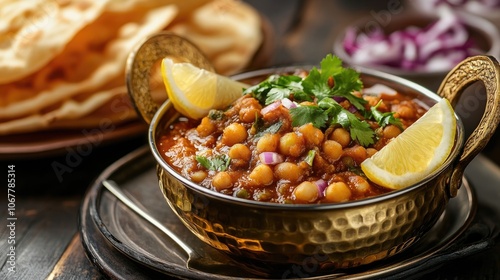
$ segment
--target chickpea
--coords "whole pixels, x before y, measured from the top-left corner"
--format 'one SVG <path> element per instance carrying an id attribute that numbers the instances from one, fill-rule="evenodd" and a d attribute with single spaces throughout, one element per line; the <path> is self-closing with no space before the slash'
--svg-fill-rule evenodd
<path id="1" fill-rule="evenodd" d="M 216 128 L 215 126 L 208 117 L 204 117 L 201 122 L 197 127 L 196 129 L 198 133 L 201 137 L 206 137 L 213 133 L 214 132 Z"/>
<path id="2" fill-rule="evenodd" d="M 317 146 L 323 141 L 324 137 L 324 136 L 323 132 L 319 129 L 313 126 L 312 123 L 308 123 L 298 128 L 298 130 L 304 137 L 307 143 L 312 145 Z"/>
<path id="3" fill-rule="evenodd" d="M 282 136 L 279 141 L 279 150 L 281 154 L 288 156 L 298 157 L 299 156 L 305 151 L 305 142 L 303 136 L 297 134 L 293 132 L 289 132 Z"/>
<path id="4" fill-rule="evenodd" d="M 316 106 L 318 105 L 313 102 L 309 101 L 304 101 L 299 104 L 302 106 Z"/>
<path id="5" fill-rule="evenodd" d="M 349 132 L 345 129 L 340 127 L 335 129 L 330 136 L 330 140 L 334 140 L 340 144 L 343 146 L 341 147 L 345 147 L 349 145 L 351 141 L 351 137 Z"/>
<path id="6" fill-rule="evenodd" d="M 248 135 L 245 127 L 242 125 L 238 123 L 233 123 L 223 129 L 223 133 L 221 141 L 226 145 L 229 146 L 233 146 L 234 144 L 243 142 L 246 139 Z"/>
<path id="7" fill-rule="evenodd" d="M 267 165 L 263 164 L 258 164 L 252 171 L 249 175 L 249 177 L 252 181 L 254 184 L 264 186 L 272 184 L 274 180 L 274 176 L 272 168 Z"/>
<path id="8" fill-rule="evenodd" d="M 246 146 L 238 143 L 238 144 L 233 145 L 230 149 L 228 154 L 231 159 L 240 159 L 245 161 L 249 161 L 251 157 L 251 153 L 250 149 Z"/>
<path id="9" fill-rule="evenodd" d="M 280 139 L 279 135 L 275 134 L 270 134 L 268 133 L 264 135 L 258 140 L 256 147 L 256 149 L 258 153 L 267 152 L 275 152 L 277 149 Z"/>
<path id="10" fill-rule="evenodd" d="M 314 202 L 319 196 L 319 192 L 318 188 L 313 182 L 305 181 L 304 181 L 295 188 L 294 193 L 293 191 L 296 200 L 310 202 Z"/>
<path id="11" fill-rule="evenodd" d="M 275 175 L 276 173 L 277 178 L 287 180 L 291 182 L 297 182 L 302 176 L 304 172 L 298 165 L 290 162 L 284 162 L 276 165 L 274 169 Z"/>
<path id="12" fill-rule="evenodd" d="M 346 148 L 344 151 L 344 155 L 348 157 L 351 157 L 358 165 L 362 162 L 368 157 L 366 149 L 363 146 L 357 145 L 354 146 L 349 148 Z"/>
<path id="13" fill-rule="evenodd" d="M 330 162 L 334 162 L 336 161 L 342 156 L 343 152 L 342 145 L 336 141 L 332 140 L 328 140 L 323 143 L 322 148 L 324 153 L 328 160 L 332 161 Z"/>
<path id="14" fill-rule="evenodd" d="M 260 116 L 260 109 L 259 109 L 252 107 L 245 107 L 241 109 L 239 113 L 239 119 L 243 122 L 247 123 L 251 123 L 255 121 L 256 117 Z"/>
<path id="15" fill-rule="evenodd" d="M 344 166 L 349 167 L 355 167 L 356 165 L 356 163 L 352 157 L 348 156 L 344 156 L 343 158 L 342 156 L 341 162 L 342 162 Z"/>
<path id="16" fill-rule="evenodd" d="M 378 150 L 374 148 L 368 148 L 366 149 L 367 155 L 368 159 L 369 158 L 373 156 Z"/>
<path id="17" fill-rule="evenodd" d="M 416 116 L 415 110 L 411 107 L 406 105 L 399 105 L 395 112 L 400 118 L 409 119 L 414 119 Z"/>
<path id="18" fill-rule="evenodd" d="M 343 202 L 348 201 L 351 196 L 351 191 L 347 185 L 343 182 L 334 182 L 328 186 L 326 190 L 325 197 L 327 201 L 332 202 Z"/>
<path id="19" fill-rule="evenodd" d="M 376 96 L 372 96 L 366 95 L 368 96 L 364 96 L 364 99 L 368 102 L 367 104 L 371 107 L 376 106 L 380 100 L 381 98 Z"/>
<path id="20" fill-rule="evenodd" d="M 202 170 L 198 170 L 200 171 L 196 171 L 190 174 L 190 177 L 193 182 L 198 183 L 202 182 L 207 176 L 208 175 L 207 172 L 206 172 Z"/>
<path id="21" fill-rule="evenodd" d="M 246 96 L 241 99 L 241 106 L 246 107 L 252 107 L 260 109 L 258 110 L 262 109 L 262 107 L 257 99 Z"/>
<path id="22" fill-rule="evenodd" d="M 387 125 L 383 130 L 383 137 L 387 139 L 389 139 L 393 138 L 397 136 L 402 132 L 400 128 L 394 125 Z"/>
<path id="23" fill-rule="evenodd" d="M 229 188 L 232 186 L 232 179 L 229 173 L 224 171 L 218 173 L 213 177 L 212 182 L 212 184 L 218 191 Z"/>
<path id="24" fill-rule="evenodd" d="M 370 185 L 363 177 L 359 176 L 355 175 L 357 176 L 353 176 L 349 177 L 349 181 L 353 184 L 357 191 L 365 193 L 363 192 L 365 192 L 369 191 L 370 187 Z"/>

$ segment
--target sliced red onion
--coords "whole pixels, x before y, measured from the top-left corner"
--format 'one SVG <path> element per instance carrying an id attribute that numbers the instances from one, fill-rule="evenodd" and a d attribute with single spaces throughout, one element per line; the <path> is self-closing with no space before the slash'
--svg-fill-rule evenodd
<path id="1" fill-rule="evenodd" d="M 283 98 L 281 101 L 281 103 L 284 107 L 288 109 L 295 108 L 297 107 L 297 104 L 289 99 L 287 98 Z"/>
<path id="2" fill-rule="evenodd" d="M 491 8 L 495 8 L 500 6 L 500 1 L 496 0 L 433 0 L 435 1 L 431 1 L 431 7 L 433 8 L 439 5 L 447 5 L 455 7 L 466 6 L 471 6 L 469 7 L 477 6 L 479 7 L 484 6 L 483 9 L 486 7 Z"/>
<path id="3" fill-rule="evenodd" d="M 324 197 L 324 192 L 328 185 L 327 182 L 322 179 L 320 179 L 314 182 L 318 189 L 319 197 L 320 198 Z"/>
<path id="4" fill-rule="evenodd" d="M 366 88 L 363 89 L 363 94 L 373 95 L 377 95 L 377 96 L 382 94 L 393 95 L 397 94 L 397 91 L 395 90 L 394 89 L 382 84 L 374 84 L 372 87 Z"/>
<path id="5" fill-rule="evenodd" d="M 264 115 L 270 112 L 275 110 L 281 106 L 281 102 L 280 101 L 276 101 L 261 109 L 261 114 Z"/>
<path id="6" fill-rule="evenodd" d="M 259 158 L 262 163 L 272 165 L 280 163 L 284 161 L 283 156 L 277 153 L 273 152 L 263 152 L 259 154 Z"/>
<path id="7" fill-rule="evenodd" d="M 384 35 L 381 28 L 372 30 L 370 33 L 359 33 L 355 28 L 348 28 L 346 31 L 345 41 L 343 43 L 344 48 L 351 57 L 353 63 L 366 66 L 381 65 L 412 71 L 421 70 L 437 69 L 434 62 L 449 58 L 454 60 L 445 62 L 442 67 L 435 71 L 449 70 L 451 65 L 456 65 L 454 58 L 460 54 L 461 56 L 460 61 L 473 54 L 473 43 L 464 24 L 457 15 L 451 11 L 449 7 L 441 6 L 436 8 L 440 16 L 439 20 L 436 21 L 424 28 L 413 26 Z M 434 65 L 428 68 L 429 63 Z M 449 55 L 450 51 L 453 55 Z"/>

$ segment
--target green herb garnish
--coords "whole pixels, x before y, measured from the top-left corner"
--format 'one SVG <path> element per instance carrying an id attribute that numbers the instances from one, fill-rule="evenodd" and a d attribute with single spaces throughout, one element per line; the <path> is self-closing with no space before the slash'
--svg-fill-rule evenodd
<path id="1" fill-rule="evenodd" d="M 247 89 L 245 93 L 250 94 L 265 106 L 284 98 L 290 98 L 297 102 L 313 101 L 318 105 L 300 105 L 294 108 L 290 108 L 293 126 L 300 126 L 311 122 L 317 128 L 324 129 L 333 125 L 340 125 L 350 131 L 351 138 L 364 146 L 368 146 L 374 143 L 376 139 L 376 133 L 366 120 L 371 119 L 377 121 L 381 127 L 392 124 L 402 127 L 401 121 L 394 117 L 393 113 L 383 113 L 377 110 L 379 104 L 368 111 L 365 107 L 367 101 L 353 93 L 361 90 L 363 86 L 359 73 L 353 69 L 342 67 L 342 61 L 337 57 L 329 54 L 320 62 L 320 69 L 313 67 L 305 78 L 293 75 L 273 75 L 261 83 Z M 353 113 L 345 109 L 335 100 L 348 100 L 357 112 Z M 364 118 L 360 119 L 358 115 Z"/>
<path id="2" fill-rule="evenodd" d="M 211 109 L 208 114 L 208 118 L 212 120 L 221 120 L 225 118 L 224 112 L 221 110 Z"/>
<path id="3" fill-rule="evenodd" d="M 314 159 L 316 154 L 316 151 L 314 150 L 310 150 L 307 154 L 306 158 L 304 160 L 309 166 L 313 166 Z"/>
<path id="4" fill-rule="evenodd" d="M 326 111 L 320 107 L 310 105 L 312 106 L 301 106 L 294 108 L 290 108 L 290 113 L 292 117 L 292 126 L 300 126 L 308 123 L 312 123 L 315 127 L 319 128 L 323 128 L 326 124 L 328 119 L 328 115 Z"/>
<path id="5" fill-rule="evenodd" d="M 331 98 L 324 98 L 317 104 L 320 108 L 324 109 L 330 120 L 331 125 L 339 124 L 350 131 L 351 138 L 358 141 L 361 145 L 366 146 L 374 143 L 374 139 L 375 133 L 367 122 L 361 120 L 354 114 L 345 109 L 339 104 Z"/>
<path id="6" fill-rule="evenodd" d="M 271 134 L 276 134 L 281 128 L 283 124 L 281 121 L 277 121 L 279 122 L 274 123 L 267 127 L 263 127 L 263 126 L 258 129 L 256 134 L 255 137 L 260 137 L 268 133 Z"/>
<path id="7" fill-rule="evenodd" d="M 291 75 L 282 76 L 278 75 L 272 75 L 262 82 L 245 90 L 243 94 L 251 93 L 253 97 L 257 99 L 261 104 L 268 105 L 278 100 L 282 100 L 283 98 L 287 98 L 293 95 L 295 99 L 305 100 L 312 101 L 312 97 L 306 96 L 304 92 L 301 84 L 302 78 L 297 76 Z"/>
<path id="8" fill-rule="evenodd" d="M 400 119 L 394 117 L 394 112 L 387 112 L 383 113 L 377 110 L 377 109 L 380 105 L 382 101 L 381 99 L 376 105 L 370 108 L 373 117 L 378 123 L 381 127 L 384 127 L 390 124 L 394 125 L 398 127 L 403 131 L 403 127 L 402 123 Z"/>
<path id="9" fill-rule="evenodd" d="M 218 171 L 225 171 L 229 167 L 230 161 L 230 157 L 227 155 L 218 155 L 211 158 L 208 158 L 204 156 L 196 155 L 196 160 L 204 167 L 209 170 Z"/>
<path id="10" fill-rule="evenodd" d="M 364 105 L 367 101 L 352 94 L 355 91 L 361 90 L 363 85 L 359 77 L 359 73 L 352 69 L 342 67 L 342 61 L 337 57 L 329 54 L 320 62 L 321 71 L 314 67 L 309 73 L 309 74 L 304 80 L 302 84 L 305 92 L 314 95 L 318 100 L 318 101 L 324 98 L 336 96 L 346 98 L 353 105 L 360 110 L 364 109 Z M 333 87 L 330 87 L 329 83 L 329 79 L 333 79 Z"/>

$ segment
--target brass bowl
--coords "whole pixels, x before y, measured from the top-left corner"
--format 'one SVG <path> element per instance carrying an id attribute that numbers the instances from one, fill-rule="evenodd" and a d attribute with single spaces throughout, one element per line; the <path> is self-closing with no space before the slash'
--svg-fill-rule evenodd
<path id="1" fill-rule="evenodd" d="M 449 200 L 455 196 L 461 184 L 464 169 L 486 144 L 500 121 L 500 68 L 495 59 L 487 56 L 477 56 L 465 60 L 448 74 L 439 91 L 440 96 L 414 83 L 392 75 L 372 70 L 365 70 L 361 76 L 366 86 L 381 82 L 402 93 L 413 96 L 429 106 L 437 102 L 441 96 L 447 98 L 454 104 L 466 86 L 477 80 L 484 82 L 488 95 L 485 114 L 475 131 L 465 140 L 463 124 L 457 116 L 457 134 L 452 152 L 444 164 L 424 180 L 410 187 L 375 197 L 351 202 L 332 204 L 298 205 L 268 203 L 243 199 L 214 192 L 192 182 L 179 174 L 162 159 L 156 144 L 158 137 L 179 115 L 168 100 L 153 115 L 140 111 L 149 123 L 149 142 L 152 153 L 158 163 L 157 172 L 160 187 L 168 204 L 190 231 L 203 241 L 237 260 L 270 269 L 277 266 L 315 264 L 315 270 L 319 272 L 326 269 L 351 268 L 381 260 L 400 253 L 417 242 L 436 222 L 443 212 Z M 147 41 L 135 52 L 131 54 L 127 76 L 130 94 L 138 108 L 150 108 L 153 112 L 156 105 L 144 100 L 151 100 L 144 89 L 145 81 L 136 75 L 145 75 L 144 60 L 140 58 L 144 48 L 150 40 L 168 40 L 169 35 L 163 34 Z M 294 68 L 274 68 L 242 74 L 233 78 L 243 80 L 259 80 L 272 73 L 289 71 Z M 177 55 L 178 48 L 167 48 L 166 54 Z M 166 55 L 164 54 L 148 59 L 153 61 Z"/>

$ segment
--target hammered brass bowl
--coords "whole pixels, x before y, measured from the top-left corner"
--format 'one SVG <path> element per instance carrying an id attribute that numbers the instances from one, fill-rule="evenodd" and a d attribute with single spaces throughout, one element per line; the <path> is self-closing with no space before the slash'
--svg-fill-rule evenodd
<path id="1" fill-rule="evenodd" d="M 362 72 L 362 79 L 366 86 L 381 82 L 430 106 L 442 97 L 448 98 L 454 105 L 466 86 L 478 80 L 484 82 L 487 93 L 486 111 L 480 123 L 466 141 L 462 123 L 457 116 L 457 134 L 452 152 L 444 164 L 424 180 L 412 186 L 372 198 L 337 204 L 298 205 L 267 203 L 243 199 L 214 192 L 192 182 L 179 174 L 163 160 L 157 147 L 157 139 L 179 115 L 168 100 L 157 109 L 147 96 L 146 81 L 138 76 L 147 76 L 144 64 L 144 56 L 151 62 L 167 55 L 186 55 L 177 48 L 168 48 L 169 35 L 164 34 L 148 40 L 135 52 L 131 54 L 127 76 L 130 93 L 138 108 L 150 108 L 149 112 L 139 109 L 146 121 L 150 122 L 149 141 L 151 151 L 158 163 L 157 170 L 160 188 L 168 204 L 190 231 L 203 241 L 237 260 L 270 268 L 282 265 L 302 265 L 306 263 L 314 263 L 317 271 L 356 267 L 396 255 L 413 245 L 434 225 L 443 212 L 449 200 L 455 196 L 461 184 L 464 169 L 486 144 L 500 121 L 500 72 L 498 63 L 493 57 L 479 56 L 467 59 L 450 72 L 444 80 L 438 95 L 416 84 L 392 75 L 370 70 Z M 238 75 L 233 78 L 249 82 L 261 80 L 271 73 L 288 72 L 294 68 L 274 68 Z M 147 52 L 150 40 L 165 40 L 162 54 Z M 199 56 L 191 60 L 196 64 Z"/>

